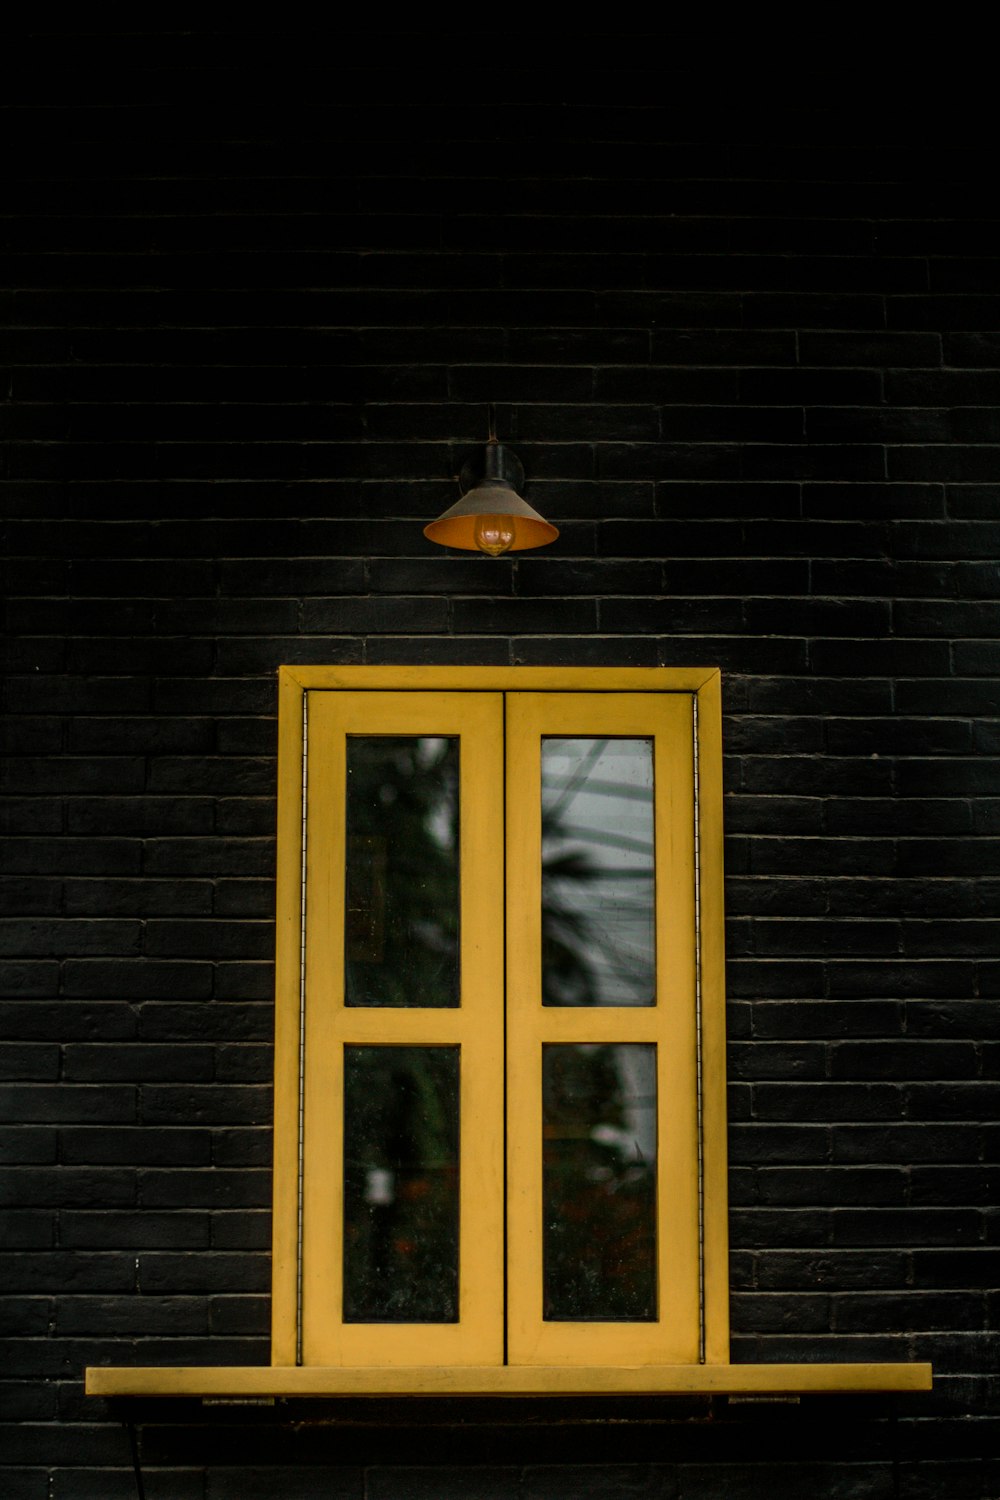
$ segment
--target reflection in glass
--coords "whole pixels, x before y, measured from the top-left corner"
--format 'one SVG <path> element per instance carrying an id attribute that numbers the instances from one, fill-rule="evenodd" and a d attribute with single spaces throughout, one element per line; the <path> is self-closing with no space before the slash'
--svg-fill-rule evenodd
<path id="1" fill-rule="evenodd" d="M 458 935 L 459 931 L 459 739 L 434 737 L 351 737 L 347 741 L 345 1004 L 349 1006 L 451 1007 L 459 1003 Z"/>
<path id="2" fill-rule="evenodd" d="M 652 739 L 546 738 L 542 742 L 542 994 L 544 1005 L 653 1005 L 655 999 L 653 762 Z"/>
<path id="3" fill-rule="evenodd" d="M 344 1251 L 343 1284 L 344 1318 L 347 1322 L 455 1322 L 458 1315 L 459 1169 L 459 1048 L 455 1046 L 359 1046 L 345 1046 L 344 1107 Z"/>
<path id="4" fill-rule="evenodd" d="M 547 1320 L 649 1321 L 656 1319 L 656 1045 L 630 1044 L 556 1044 L 543 1046 L 543 1198 L 544 1316 Z"/>

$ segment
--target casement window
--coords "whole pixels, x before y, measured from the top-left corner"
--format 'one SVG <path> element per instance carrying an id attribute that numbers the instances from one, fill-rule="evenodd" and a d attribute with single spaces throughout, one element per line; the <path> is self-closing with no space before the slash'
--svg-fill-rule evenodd
<path id="1" fill-rule="evenodd" d="M 272 1361 L 268 1370 L 89 1371 L 94 1392 L 456 1393 L 913 1388 L 929 1383 L 929 1366 L 729 1365 L 724 1068 L 721 733 L 716 669 L 281 668 L 279 789 Z"/>
<path id="2" fill-rule="evenodd" d="M 692 693 L 455 689 L 310 691 L 305 702 L 301 1162 L 295 1168 L 303 1215 L 296 1225 L 296 1357 L 308 1365 L 613 1365 L 697 1362 L 702 1341 L 698 1086 L 698 963 L 694 697 Z M 287 1139 L 297 1119 L 297 1100 L 277 1129 Z M 274 1332 L 287 1345 L 293 1321 L 289 1309 Z"/>

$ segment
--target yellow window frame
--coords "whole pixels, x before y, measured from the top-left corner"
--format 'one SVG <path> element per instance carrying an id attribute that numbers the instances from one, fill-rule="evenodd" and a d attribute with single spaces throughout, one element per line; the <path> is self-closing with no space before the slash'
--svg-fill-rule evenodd
<path id="1" fill-rule="evenodd" d="M 421 1367 L 475 1365 L 590 1367 L 685 1365 L 729 1357 L 723 1010 L 721 767 L 718 672 L 674 669 L 422 668 L 283 668 L 279 784 L 279 873 L 272 1360 L 277 1365 Z M 442 1042 L 463 1044 L 463 1142 L 476 1142 L 476 1158 L 464 1155 L 460 1313 L 458 1325 L 347 1325 L 340 1320 L 339 1134 L 338 1091 L 328 1061 L 345 1042 Z M 658 1199 L 671 1205 L 670 1233 L 661 1236 L 658 1317 L 651 1323 L 546 1323 L 541 1316 L 540 1152 L 538 1136 L 541 1044 L 576 1039 L 654 1042 L 660 1058 Z M 346 1010 L 338 991 L 343 945 L 343 826 L 333 809 L 342 806 L 343 742 L 347 733 L 475 733 L 476 754 L 464 756 L 462 796 L 463 934 L 463 1008 L 448 1011 Z M 661 963 L 656 1006 L 553 1008 L 537 1004 L 540 836 L 538 747 L 542 733 L 656 736 L 657 927 L 672 944 L 671 963 Z M 503 1017 L 502 962 L 495 949 L 507 904 L 507 1350 L 503 1352 L 502 1201 L 492 1190 L 499 1177 L 494 1110 L 505 1070 L 496 1018 Z M 506 850 L 507 902 L 482 854 L 488 840 Z M 506 701 L 506 739 L 486 720 L 499 702 Z M 506 742 L 507 838 L 502 833 L 504 771 L 495 757 Z M 309 1141 L 324 1142 L 320 1167 L 312 1161 Z M 492 1080 L 481 1065 L 493 1050 Z M 324 767 L 321 793 L 315 766 Z"/>

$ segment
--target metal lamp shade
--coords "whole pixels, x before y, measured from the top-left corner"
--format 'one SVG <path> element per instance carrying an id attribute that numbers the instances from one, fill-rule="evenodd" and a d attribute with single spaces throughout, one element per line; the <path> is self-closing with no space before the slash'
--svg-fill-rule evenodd
<path id="1" fill-rule="evenodd" d="M 515 538 L 506 551 L 525 550 L 545 545 L 555 540 L 560 533 L 525 501 L 510 484 L 501 479 L 488 478 L 468 491 L 436 520 L 424 527 L 424 535 L 433 542 L 463 550 L 481 550 L 475 538 L 476 519 L 485 516 L 499 516 L 511 521 Z"/>

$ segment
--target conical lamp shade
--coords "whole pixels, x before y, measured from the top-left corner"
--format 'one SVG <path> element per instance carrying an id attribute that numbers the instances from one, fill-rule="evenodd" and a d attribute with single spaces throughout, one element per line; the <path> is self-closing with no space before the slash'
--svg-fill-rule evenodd
<path id="1" fill-rule="evenodd" d="M 545 545 L 555 540 L 559 534 L 558 529 L 550 524 L 506 483 L 493 479 L 475 486 L 436 520 L 424 528 L 424 535 L 433 542 L 463 550 L 484 550 L 476 535 L 477 525 L 484 517 L 504 519 L 513 532 L 513 539 L 502 551 L 525 550 Z"/>

